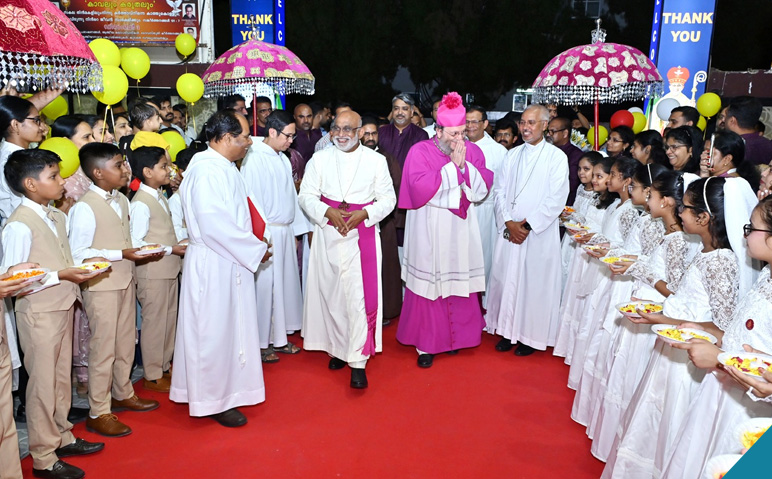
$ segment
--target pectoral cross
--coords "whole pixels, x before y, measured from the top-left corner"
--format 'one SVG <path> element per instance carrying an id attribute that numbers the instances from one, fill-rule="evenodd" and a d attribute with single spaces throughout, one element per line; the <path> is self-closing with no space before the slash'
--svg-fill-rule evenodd
<path id="1" fill-rule="evenodd" d="M 339 204 L 338 208 L 340 211 L 345 212 L 350 208 L 350 205 L 344 200 Z"/>

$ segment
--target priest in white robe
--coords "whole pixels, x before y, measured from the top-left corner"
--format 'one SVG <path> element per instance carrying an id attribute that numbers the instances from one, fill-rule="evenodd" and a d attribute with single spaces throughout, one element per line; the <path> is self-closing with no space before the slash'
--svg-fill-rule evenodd
<path id="1" fill-rule="evenodd" d="M 542 105 L 531 105 L 522 115 L 519 127 L 525 144 L 510 150 L 494 185 L 496 217 L 499 234 L 496 241 L 488 293 L 487 331 L 503 336 L 495 348 L 500 351 L 507 351 L 519 342 L 515 355 L 522 356 L 532 354 L 535 349 L 544 350 L 549 346 L 554 346 L 558 327 L 561 289 L 561 265 L 559 227 L 558 218 L 564 207 L 569 191 L 568 165 L 565 153 L 545 140 L 543 134 L 549 120 L 549 112 Z"/>
<path id="2" fill-rule="evenodd" d="M 398 342 L 417 347 L 419 367 L 430 368 L 435 354 L 479 346 L 484 325 L 478 293 L 485 291 L 485 277 L 481 238 L 472 202 L 479 202 L 487 196 L 493 182 L 493 173 L 486 168 L 485 159 L 480 148 L 465 139 L 466 112 L 459 95 L 452 91 L 443 97 L 437 112 L 437 135 L 412 147 L 407 157 L 401 183 L 399 207 L 407 210 L 406 229 L 402 275 L 406 285 L 405 298 L 397 332 Z"/>
<path id="3" fill-rule="evenodd" d="M 246 117 L 232 110 L 222 110 L 211 117 L 205 126 L 210 148 L 193 156 L 179 190 L 189 236 L 189 241 L 182 278 L 174 363 L 170 400 L 181 403 L 189 403 L 190 416 L 209 416 L 224 426 L 235 427 L 246 424 L 246 418 L 236 407 L 263 403 L 265 396 L 258 333 L 254 273 L 268 254 L 268 245 L 256 236 L 256 226 L 261 220 L 251 213 L 255 200 L 248 197 L 247 187 L 235 165 L 236 161 L 244 157 L 252 142 Z"/>
<path id="4" fill-rule="evenodd" d="M 264 213 L 271 239 L 273 256 L 259 267 L 256 275 L 257 317 L 263 362 L 270 363 L 278 361 L 277 353 L 296 354 L 301 350 L 288 340 L 287 335 L 300 330 L 302 325 L 302 296 L 295 237 L 311 231 L 311 225 L 300 209 L 289 160 L 284 153 L 292 144 L 296 126 L 288 112 L 276 109 L 266 119 L 266 137 L 261 141 L 255 142 L 244 159 L 240 170 L 252 195 L 256 198 Z"/>
<path id="5" fill-rule="evenodd" d="M 347 363 L 351 370 L 351 388 L 365 388 L 368 384 L 364 369 L 369 357 L 382 350 L 381 331 L 382 308 L 380 239 L 377 224 L 395 208 L 396 199 L 386 160 L 383 156 L 360 144 L 362 133 L 360 115 L 349 111 L 336 115 L 331 131 L 334 147 L 315 152 L 307 166 L 299 194 L 299 205 L 314 224 L 303 318 L 304 349 L 326 351 L 331 357 L 328 368 L 341 370 Z"/>
<path id="6" fill-rule="evenodd" d="M 488 125 L 487 113 L 481 106 L 473 105 L 466 108 L 466 132 L 467 138 L 481 149 L 485 158 L 485 167 L 494 173 L 494 180 L 500 172 L 501 167 L 508 152 L 506 148 L 491 138 L 485 131 Z M 482 201 L 473 203 L 476 212 L 477 220 L 480 231 L 485 268 L 485 276 L 486 284 L 489 284 L 493 253 L 498 232 L 496 224 L 494 208 L 494 192 L 492 189 Z M 487 296 L 483 295 L 483 307 L 487 307 Z"/>

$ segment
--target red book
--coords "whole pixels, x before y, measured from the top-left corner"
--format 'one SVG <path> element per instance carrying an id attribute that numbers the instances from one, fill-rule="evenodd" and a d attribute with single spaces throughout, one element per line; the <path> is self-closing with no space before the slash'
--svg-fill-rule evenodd
<path id="1" fill-rule="evenodd" d="M 248 205 L 251 218 L 252 229 L 253 233 L 258 239 L 263 240 L 266 226 L 265 222 L 254 205 L 251 199 L 247 197 L 248 201 Z"/>

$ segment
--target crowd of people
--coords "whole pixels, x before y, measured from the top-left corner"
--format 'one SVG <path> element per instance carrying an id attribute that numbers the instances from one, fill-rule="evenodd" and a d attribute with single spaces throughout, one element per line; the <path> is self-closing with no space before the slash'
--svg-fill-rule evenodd
<path id="1" fill-rule="evenodd" d="M 0 96 L 0 221 L 3 252 L 0 288 L 5 316 L 0 334 L 0 477 L 21 478 L 11 389 L 19 384 L 17 418 L 25 415 L 35 477 L 80 479 L 86 472 L 61 459 L 101 451 L 105 443 L 85 441 L 72 435 L 71 392 L 87 397 L 86 428 L 106 437 L 121 437 L 133 432 L 115 412 L 157 410 L 159 401 L 139 397 L 131 380 L 138 342 L 143 372 L 141 387 L 188 405 L 191 417 L 209 417 L 225 427 L 242 427 L 248 420 L 239 408 L 265 401 L 262 367 L 306 350 L 326 352 L 329 370 L 349 369 L 351 388 L 367 389 L 366 363 L 383 351 L 382 329 L 398 318 L 396 340 L 415 348 L 417 367 L 431 368 L 438 357 L 481 345 L 483 332 L 499 336 L 495 349 L 522 357 L 551 348 L 570 365 L 568 386 L 577 391 L 571 417 L 588 428 L 593 454 L 608 464 L 603 477 L 700 477 L 708 458 L 731 450 L 726 431 L 748 417 L 769 416 L 772 371 L 756 380 L 718 362 L 721 351 L 772 351 L 772 280 L 767 262 L 772 258 L 771 142 L 759 134 L 761 103 L 750 96 L 730 100 L 707 135 L 695 126 L 699 117 L 691 106 L 674 109 L 664 133 L 616 127 L 600 153 L 578 140 L 590 125 L 577 109 L 536 104 L 491 123 L 485 110 L 450 92 L 432 104 L 432 124 L 426 127 L 412 96 L 396 94 L 387 117 L 360 114 L 349 104 L 298 103 L 292 111 L 274 110 L 270 98 L 258 97 L 251 104 L 238 94 L 218 99 L 218 108 L 197 133 L 187 122 L 187 111 L 168 97 L 136 98 L 106 114 L 60 116 L 49 126 L 39 111 L 57 92 L 30 97 Z M 79 168 L 63 179 L 58 154 L 36 147 L 48 135 L 70 139 L 79 151 Z M 674 345 L 657 338 L 652 323 L 704 331 L 718 341 L 694 339 Z M 662 305 L 661 312 L 622 314 L 617 305 L 636 299 Z M 166 131 L 180 136 L 188 147 L 172 154 Z M 300 330 L 303 345 L 291 341 Z"/>

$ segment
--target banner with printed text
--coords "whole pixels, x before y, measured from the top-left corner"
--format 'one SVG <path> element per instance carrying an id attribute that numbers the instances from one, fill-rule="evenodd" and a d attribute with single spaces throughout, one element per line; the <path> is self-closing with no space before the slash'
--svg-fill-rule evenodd
<path id="1" fill-rule="evenodd" d="M 194 0 L 157 0 L 135 1 L 108 0 L 104 1 L 78 0 L 60 0 L 52 2 L 63 11 L 88 41 L 98 38 L 106 38 L 115 42 L 142 45 L 174 44 L 175 38 L 181 33 L 189 33 L 198 40 L 199 36 L 199 4 Z"/>
<path id="2" fill-rule="evenodd" d="M 271 43 L 275 43 L 274 39 L 275 29 L 274 0 L 230 0 L 231 14 L 232 47 L 251 39 L 255 39 Z"/>

